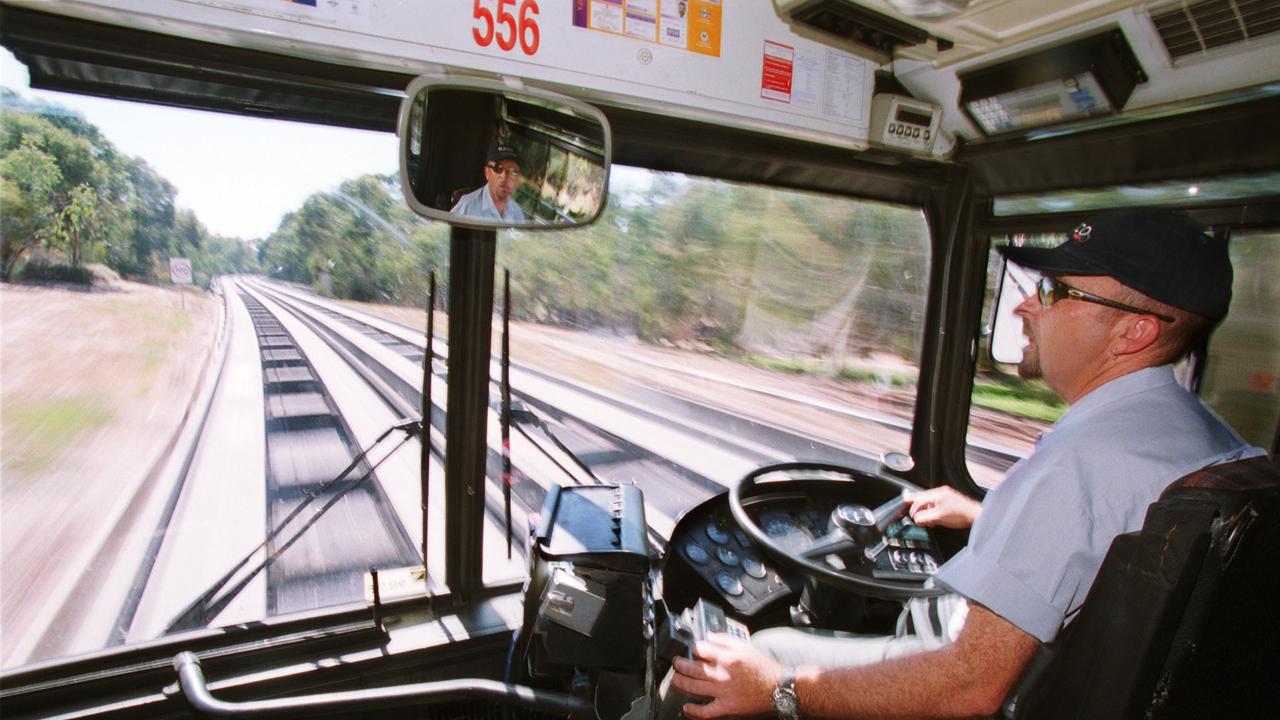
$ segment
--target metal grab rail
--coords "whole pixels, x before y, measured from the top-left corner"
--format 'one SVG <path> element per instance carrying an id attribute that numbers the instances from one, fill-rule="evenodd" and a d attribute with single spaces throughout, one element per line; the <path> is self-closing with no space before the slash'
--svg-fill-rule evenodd
<path id="1" fill-rule="evenodd" d="M 596 720 L 597 716 L 591 703 L 571 695 L 483 679 L 466 679 L 412 684 L 380 688 L 241 702 L 228 702 L 215 698 L 209 690 L 198 658 L 192 652 L 182 652 L 174 657 L 173 665 L 178 674 L 178 685 L 180 693 L 197 713 L 215 717 L 256 718 L 307 715 L 311 716 L 353 711 L 467 700 L 493 702 L 551 714 L 586 720 Z"/>

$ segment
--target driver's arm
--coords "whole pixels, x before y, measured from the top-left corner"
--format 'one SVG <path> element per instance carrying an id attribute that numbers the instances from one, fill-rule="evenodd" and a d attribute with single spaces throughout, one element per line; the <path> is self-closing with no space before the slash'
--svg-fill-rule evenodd
<path id="1" fill-rule="evenodd" d="M 1038 640 L 981 606 L 971 602 L 966 624 L 955 642 L 938 649 L 861 667 L 831 668 L 804 666 L 796 669 L 796 689 L 801 717 L 973 717 L 996 712 L 1039 645 Z M 695 650 L 700 662 L 676 658 L 673 685 L 689 694 L 714 698 L 708 705 L 686 704 L 683 711 L 688 718 L 709 718 L 770 713 L 772 687 L 783 670 L 779 664 L 745 642 L 719 638 L 712 642 L 700 642 Z"/>
<path id="2" fill-rule="evenodd" d="M 912 520 L 918 524 L 926 527 L 937 526 L 962 529 L 971 528 L 981 512 L 982 507 L 980 502 L 961 493 L 949 486 L 941 486 L 911 494 L 904 498 L 910 504 L 909 512 Z"/>

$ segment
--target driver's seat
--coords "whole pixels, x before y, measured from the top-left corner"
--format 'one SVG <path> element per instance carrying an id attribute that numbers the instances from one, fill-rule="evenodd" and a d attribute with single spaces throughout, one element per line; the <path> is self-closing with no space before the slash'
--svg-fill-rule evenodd
<path id="1" fill-rule="evenodd" d="M 1262 456 L 1203 469 L 1174 482 L 1149 509 L 1141 532 L 1117 536 L 1077 617 L 1032 661 L 1005 716 L 1016 718 L 1167 718 L 1256 717 L 1263 707 L 1269 715 L 1280 708 L 1280 596 L 1280 459 Z"/>

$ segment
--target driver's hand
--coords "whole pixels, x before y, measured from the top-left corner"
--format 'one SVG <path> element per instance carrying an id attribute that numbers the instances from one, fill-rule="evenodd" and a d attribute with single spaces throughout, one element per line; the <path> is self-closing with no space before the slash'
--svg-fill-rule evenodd
<path id="1" fill-rule="evenodd" d="M 747 642 L 722 633 L 716 633 L 695 644 L 693 660 L 677 656 L 673 660 L 672 686 L 688 694 L 710 699 L 705 704 L 689 703 L 683 706 L 684 717 L 697 719 L 730 716 L 749 716 L 772 713 L 772 693 L 783 672 L 783 666 Z"/>
<path id="2" fill-rule="evenodd" d="M 910 504 L 909 513 L 913 521 L 922 526 L 938 526 L 962 529 L 972 527 L 981 511 L 981 503 L 948 486 L 942 486 L 907 495 L 904 499 Z"/>

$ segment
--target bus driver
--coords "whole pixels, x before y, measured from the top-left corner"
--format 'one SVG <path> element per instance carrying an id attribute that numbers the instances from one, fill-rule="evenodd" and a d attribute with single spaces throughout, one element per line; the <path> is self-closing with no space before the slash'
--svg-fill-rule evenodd
<path id="1" fill-rule="evenodd" d="M 462 196 L 452 208 L 451 212 L 472 217 L 509 222 L 528 222 L 529 218 L 512 197 L 514 190 L 521 178 L 519 156 L 510 146 L 495 142 L 488 150 L 483 171 L 487 184 Z"/>
<path id="2" fill-rule="evenodd" d="M 693 660 L 676 657 L 670 686 L 708 701 L 683 705 L 686 718 L 708 718 L 777 712 L 779 717 L 976 716 L 996 712 L 1040 644 L 1051 642 L 1083 602 L 1114 536 L 1142 528 L 1146 509 L 1172 481 L 1203 466 L 1258 455 L 1192 394 L 1177 384 L 1171 364 L 1192 348 L 1228 313 L 1233 274 L 1226 246 L 1184 214 L 1143 210 L 1108 212 L 1078 226 L 1067 242 L 1055 248 L 1000 247 L 1006 258 L 1043 273 L 1036 292 L 1017 307 L 1027 341 L 1018 371 L 1024 377 L 1041 377 L 1071 406 L 981 505 L 944 486 L 912 496 L 911 516 L 921 525 L 972 526 L 970 544 L 942 567 L 934 580 L 957 595 L 950 631 L 938 641 L 911 635 L 888 638 L 786 628 L 759 631 L 750 643 L 717 636 L 697 644 Z"/>

